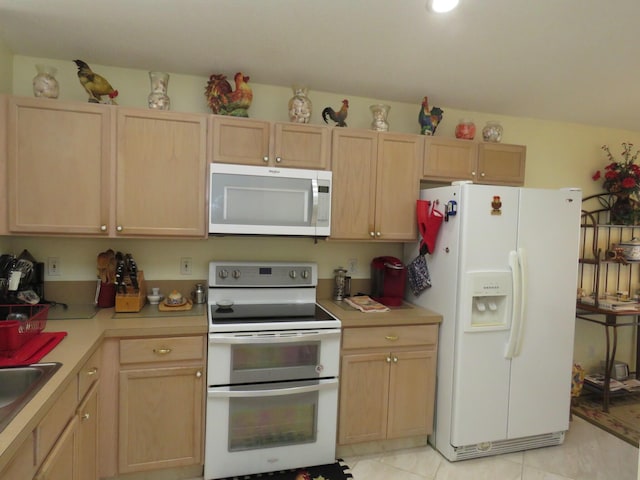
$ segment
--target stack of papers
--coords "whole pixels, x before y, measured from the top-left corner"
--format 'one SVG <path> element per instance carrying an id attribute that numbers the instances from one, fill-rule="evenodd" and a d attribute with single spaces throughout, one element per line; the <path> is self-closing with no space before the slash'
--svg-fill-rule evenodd
<path id="1" fill-rule="evenodd" d="M 600 298 L 598 302 L 598 308 L 615 311 L 629 311 L 631 312 L 640 311 L 640 304 L 636 302 L 632 301 L 626 301 L 616 300 L 608 297 L 606 298 Z M 580 303 L 588 305 L 595 305 L 595 300 L 592 296 L 580 297 Z"/>
<path id="2" fill-rule="evenodd" d="M 368 296 L 364 295 L 360 295 L 358 296 L 348 297 L 344 298 L 344 301 L 353 307 L 361 311 L 361 312 L 370 313 L 387 312 L 391 310 L 384 305 L 374 300 Z"/>

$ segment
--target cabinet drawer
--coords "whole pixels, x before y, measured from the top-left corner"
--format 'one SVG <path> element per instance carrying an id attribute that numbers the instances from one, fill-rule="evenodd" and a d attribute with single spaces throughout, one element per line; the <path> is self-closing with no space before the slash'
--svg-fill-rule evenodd
<path id="1" fill-rule="evenodd" d="M 437 343 L 438 325 L 422 325 L 406 326 L 393 326 L 358 328 L 345 328 L 342 333 L 342 349 L 368 348 L 390 348 L 419 345 L 434 345 Z"/>
<path id="2" fill-rule="evenodd" d="M 101 349 L 97 349 L 91 356 L 78 373 L 78 401 L 82 400 L 89 389 L 100 377 L 101 371 Z"/>
<path id="3" fill-rule="evenodd" d="M 205 340 L 204 336 L 194 336 L 190 337 L 166 337 L 120 340 L 120 364 L 134 363 L 155 362 L 165 362 L 185 360 L 202 360 L 204 357 L 204 346 Z"/>
<path id="4" fill-rule="evenodd" d="M 77 400 L 78 384 L 75 377 L 41 422 L 37 428 L 37 435 L 36 454 L 37 464 L 41 463 L 47 455 L 65 427 L 75 412 L 78 404 Z"/>

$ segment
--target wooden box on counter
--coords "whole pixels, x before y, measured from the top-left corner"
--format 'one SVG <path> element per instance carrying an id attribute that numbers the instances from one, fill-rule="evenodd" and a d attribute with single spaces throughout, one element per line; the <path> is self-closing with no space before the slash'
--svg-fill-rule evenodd
<path id="1" fill-rule="evenodd" d="M 139 312 L 145 304 L 146 300 L 146 285 L 143 271 L 137 271 L 137 277 L 139 289 L 135 290 L 131 284 L 128 277 L 125 281 L 127 293 L 117 293 L 115 303 L 115 312 L 121 313 L 122 312 Z"/>

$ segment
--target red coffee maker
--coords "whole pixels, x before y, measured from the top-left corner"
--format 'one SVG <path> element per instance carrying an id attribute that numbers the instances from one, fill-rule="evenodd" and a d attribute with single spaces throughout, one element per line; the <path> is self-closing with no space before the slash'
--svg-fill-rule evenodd
<path id="1" fill-rule="evenodd" d="M 371 262 L 372 298 L 375 300 L 387 306 L 400 306 L 403 302 L 406 278 L 406 268 L 400 259 L 391 256 L 375 257 Z"/>

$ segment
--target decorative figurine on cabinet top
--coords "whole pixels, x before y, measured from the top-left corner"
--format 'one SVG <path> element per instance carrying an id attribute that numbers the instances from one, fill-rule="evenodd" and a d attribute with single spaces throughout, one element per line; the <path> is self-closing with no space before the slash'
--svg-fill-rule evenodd
<path id="1" fill-rule="evenodd" d="M 307 87 L 295 85 L 292 87 L 294 94 L 288 103 L 289 113 L 289 118 L 291 122 L 305 124 L 309 123 L 312 111 L 312 103 L 308 96 L 308 91 Z"/>
<path id="2" fill-rule="evenodd" d="M 429 110 L 428 101 L 428 97 L 425 96 L 422 103 L 418 116 L 418 120 L 421 126 L 421 135 L 434 135 L 438 125 L 442 120 L 444 111 L 438 107 L 434 107 Z"/>
<path id="3" fill-rule="evenodd" d="M 118 105 L 114 99 L 118 96 L 118 90 L 115 90 L 105 78 L 98 74 L 94 73 L 88 65 L 83 60 L 73 60 L 78 68 L 77 75 L 82 86 L 89 95 L 88 103 L 104 103 Z M 102 101 L 102 96 L 107 96 L 108 100 Z"/>
<path id="4" fill-rule="evenodd" d="M 342 101 L 342 105 L 338 112 L 337 112 L 330 107 L 326 107 L 322 112 L 322 117 L 325 123 L 327 123 L 327 117 L 329 117 L 332 121 L 336 122 L 336 127 L 347 127 L 346 120 L 348 114 L 349 102 L 346 98 Z"/>
<path id="5" fill-rule="evenodd" d="M 250 78 L 249 76 L 244 76 L 242 72 L 237 72 L 234 77 L 235 85 L 235 90 L 232 89 L 224 74 L 212 74 L 205 88 L 205 96 L 209 106 L 214 114 L 226 115 L 240 117 L 248 117 L 248 109 L 250 108 L 253 97 L 252 89 L 248 85 Z"/>

